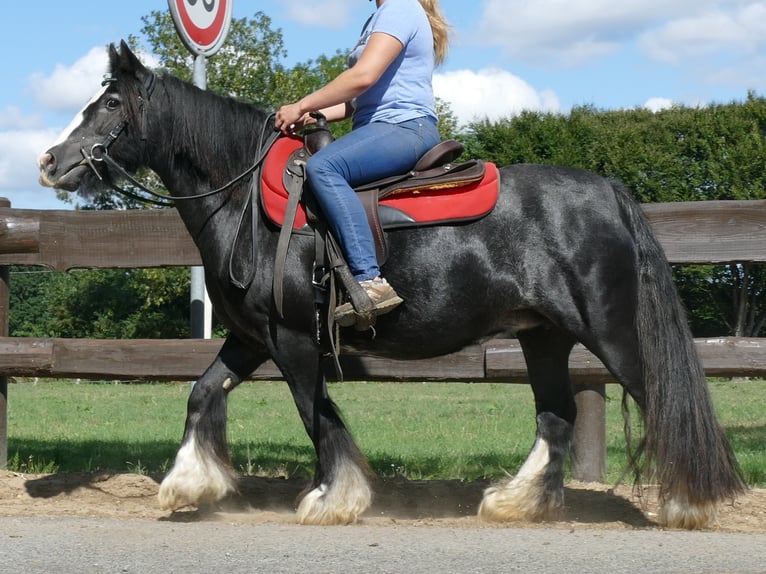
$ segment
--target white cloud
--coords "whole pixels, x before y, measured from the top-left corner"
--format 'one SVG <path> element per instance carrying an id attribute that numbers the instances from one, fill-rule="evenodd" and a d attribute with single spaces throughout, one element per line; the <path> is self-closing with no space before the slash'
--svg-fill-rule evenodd
<path id="1" fill-rule="evenodd" d="M 534 2 L 523 0 L 486 0 L 483 5 L 482 16 L 477 43 L 500 46 L 513 57 L 535 62 L 550 62 L 561 65 L 575 65 L 596 57 L 616 51 L 626 39 L 630 39 L 651 25 L 710 4 L 711 0 L 625 0 L 619 3 L 612 0 L 541 0 Z"/>
<path id="2" fill-rule="evenodd" d="M 283 6 L 288 18 L 301 24 L 336 29 L 342 29 L 350 23 L 351 17 L 360 5 L 358 0 L 314 0 L 310 2 L 303 0 L 283 0 Z"/>
<path id="3" fill-rule="evenodd" d="M 726 50 L 733 50 L 742 54 L 755 53 L 766 44 L 766 1 L 741 6 L 729 11 L 717 10 L 701 13 L 670 21 L 662 26 L 644 33 L 639 40 L 639 45 L 651 57 L 659 61 L 675 64 L 687 59 L 703 57 Z"/>
<path id="4" fill-rule="evenodd" d="M 492 121 L 513 116 L 525 110 L 552 111 L 560 111 L 560 105 L 557 96 L 549 91 L 537 91 L 522 79 L 504 70 L 498 69 L 486 69 L 478 71 L 462 70 L 435 74 L 433 82 L 435 95 L 448 102 L 459 123 L 463 125 L 475 120 L 488 119 Z"/>
<path id="5" fill-rule="evenodd" d="M 39 185 L 36 161 L 39 154 L 51 145 L 62 128 L 100 86 L 101 79 L 107 68 L 107 53 L 105 47 L 95 47 L 71 65 L 58 64 L 49 75 L 33 74 L 28 80 L 28 89 L 35 103 L 36 112 L 31 115 L 24 115 L 21 110 L 13 106 L 0 111 L 0 195 L 10 198 L 14 207 L 27 208 L 49 208 L 63 206 L 55 197 L 55 192 Z M 58 125 L 48 127 L 52 122 Z"/>
<path id="6" fill-rule="evenodd" d="M 70 65 L 57 64 L 51 74 L 35 73 L 27 79 L 28 89 L 37 105 L 47 111 L 75 113 L 97 92 L 108 69 L 108 53 L 106 48 L 102 46 L 97 46 L 92 48 L 83 56 Z M 135 52 L 144 65 L 151 68 L 159 65 L 159 61 L 155 55 L 141 52 Z"/>
<path id="7" fill-rule="evenodd" d="M 81 108 L 97 90 L 108 65 L 107 51 L 102 47 L 95 47 L 71 66 L 57 65 L 51 75 L 35 74 L 29 78 L 29 87 L 36 102 L 41 106 L 49 110 L 58 111 L 75 111 Z"/>
<path id="8" fill-rule="evenodd" d="M 95 47 L 71 65 L 58 64 L 50 74 L 34 73 L 28 80 L 28 89 L 35 103 L 36 113 L 26 116 L 17 106 L 10 106 L 0 111 L 0 196 L 10 198 L 14 207 L 39 209 L 66 208 L 65 204 L 56 199 L 55 191 L 41 186 L 38 181 L 37 157 L 54 142 L 60 131 L 93 95 L 98 89 L 108 66 L 107 50 L 103 47 Z M 154 56 L 138 55 L 146 66 L 157 66 L 157 61 Z"/>
<path id="9" fill-rule="evenodd" d="M 10 106 L 0 111 L 0 131 L 38 128 L 42 126 L 42 119 L 39 115 L 29 116 L 25 116 L 17 106 Z"/>
<path id="10" fill-rule="evenodd" d="M 57 128 L 56 129 L 14 130 L 0 131 L 0 196 L 11 198 L 12 206 L 22 208 L 48 208 L 53 204 L 64 205 L 56 200 L 55 192 L 38 184 L 37 156 L 48 147 L 57 135 Z"/>
<path id="11" fill-rule="evenodd" d="M 647 100 L 643 107 L 653 112 L 657 112 L 662 110 L 671 108 L 674 104 L 673 100 L 666 98 L 658 97 L 654 97 Z"/>
<path id="12" fill-rule="evenodd" d="M 638 46 L 650 58 L 663 64 L 674 66 L 701 84 L 746 90 L 763 90 L 766 74 L 766 1 L 734 0 L 728 3 L 721 2 L 718 8 L 694 13 L 665 23 L 642 34 L 638 39 Z"/>
<path id="13" fill-rule="evenodd" d="M 766 36 L 766 2 L 761 0 L 625 0 L 621 3 L 610 0 L 539 0 L 535 2 L 524 0 L 485 0 L 476 43 L 499 46 L 511 57 L 531 63 L 542 63 L 569 66 L 577 65 L 620 50 L 636 42 L 652 58 L 665 62 L 679 62 L 686 58 L 703 56 L 725 49 L 762 51 Z"/>

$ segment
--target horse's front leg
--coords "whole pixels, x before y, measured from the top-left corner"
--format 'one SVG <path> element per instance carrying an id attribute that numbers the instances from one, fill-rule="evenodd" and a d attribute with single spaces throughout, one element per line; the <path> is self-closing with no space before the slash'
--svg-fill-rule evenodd
<path id="1" fill-rule="evenodd" d="M 226 438 L 227 394 L 267 358 L 266 352 L 258 353 L 246 346 L 234 336 L 230 335 L 212 364 L 195 384 L 188 399 L 186 424 L 183 439 L 172 468 L 161 484 L 158 495 L 160 508 L 174 510 L 187 506 L 194 506 L 217 501 L 238 490 L 236 474 L 231 465 Z"/>
<path id="2" fill-rule="evenodd" d="M 352 523 L 371 505 L 372 493 L 369 478 L 371 473 L 366 461 L 349 433 L 328 393 L 318 350 L 309 335 L 284 336 L 280 347 L 283 351 L 275 353 L 274 359 L 284 374 L 307 432 L 313 443 L 317 458 L 316 469 L 313 483 L 303 494 L 297 510 L 297 521 L 302 524 L 327 525 L 340 525 Z"/>

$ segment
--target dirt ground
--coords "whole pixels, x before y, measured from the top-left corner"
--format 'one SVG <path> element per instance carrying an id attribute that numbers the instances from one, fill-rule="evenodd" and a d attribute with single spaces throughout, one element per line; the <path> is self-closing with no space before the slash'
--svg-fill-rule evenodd
<path id="1" fill-rule="evenodd" d="M 240 480 L 240 494 L 214 508 L 184 510 L 173 513 L 160 510 L 157 503 L 158 479 L 144 475 L 87 473 L 44 475 L 25 475 L 0 470 L 0 516 L 73 516 L 124 519 L 164 520 L 186 522 L 206 520 L 241 524 L 294 523 L 294 501 L 305 485 L 305 480 L 247 477 Z M 456 481 L 413 481 L 390 479 L 375 482 L 375 503 L 360 520 L 361 524 L 379 525 L 394 524 L 458 528 L 493 527 L 476 519 L 475 514 L 486 483 L 467 483 Z M 650 488 L 645 490 L 643 497 L 637 497 L 627 485 L 613 491 L 604 485 L 571 483 L 566 486 L 565 509 L 559 521 L 545 523 L 545 527 L 588 529 L 645 529 L 660 528 L 653 522 L 656 510 L 656 498 Z M 732 504 L 723 505 L 719 511 L 716 532 L 766 533 L 766 489 L 755 489 Z M 536 527 L 540 524 L 515 525 Z"/>

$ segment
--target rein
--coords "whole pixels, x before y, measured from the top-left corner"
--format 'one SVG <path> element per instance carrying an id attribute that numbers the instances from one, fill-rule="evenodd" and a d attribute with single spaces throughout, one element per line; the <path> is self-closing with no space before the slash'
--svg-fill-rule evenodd
<path id="1" fill-rule="evenodd" d="M 123 116 L 101 143 L 94 144 L 89 151 L 83 145 L 80 149 L 83 159 L 80 165 L 88 165 L 98 178 L 115 191 L 129 198 L 161 207 L 172 207 L 177 201 L 198 200 L 222 193 L 252 174 L 261 166 L 269 150 L 281 133 L 275 130 L 267 134 L 268 126 L 276 114 L 272 113 L 264 123 L 260 135 L 254 163 L 243 172 L 221 187 L 195 195 L 178 197 L 158 192 L 147 187 L 130 174 L 109 155 L 109 148 L 123 132 L 128 123 L 127 117 Z M 143 87 L 143 94 L 139 96 L 139 106 L 141 113 L 141 141 L 146 141 L 146 110 L 155 86 L 156 77 L 154 73 L 150 73 Z M 150 196 L 146 197 L 120 187 L 114 182 L 112 176 L 105 179 L 95 164 L 104 164 L 106 173 L 113 172 Z M 105 85 L 117 81 L 115 77 L 108 77 L 101 84 Z"/>

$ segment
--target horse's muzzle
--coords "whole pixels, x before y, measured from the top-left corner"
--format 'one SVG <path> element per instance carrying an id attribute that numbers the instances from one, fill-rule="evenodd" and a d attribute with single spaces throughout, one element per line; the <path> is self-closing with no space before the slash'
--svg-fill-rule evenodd
<path id="1" fill-rule="evenodd" d="M 83 168 L 83 162 L 76 163 L 66 170 L 62 172 L 59 168 L 59 164 L 54 154 L 50 150 L 37 157 L 37 164 L 39 171 L 39 183 L 44 186 L 71 191 L 76 190 L 79 186 L 82 174 L 86 170 L 78 168 Z"/>

